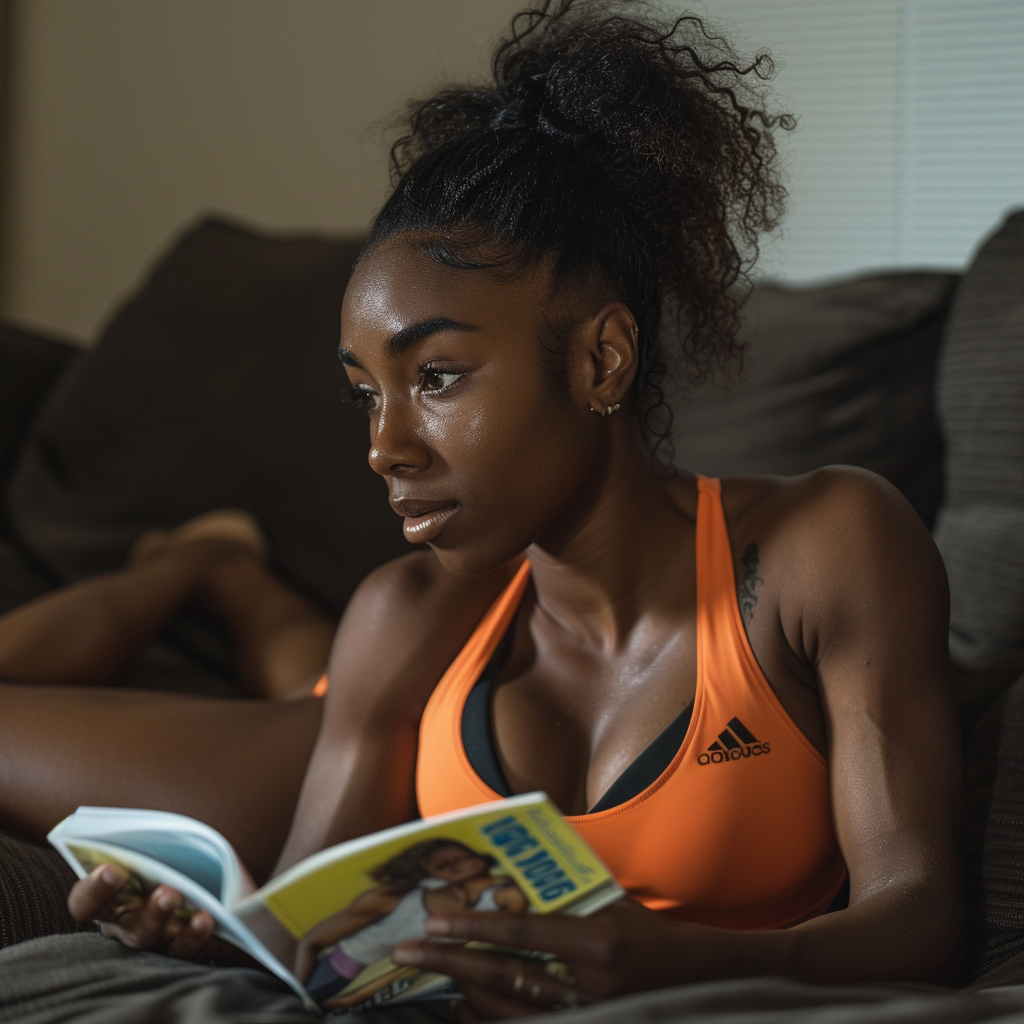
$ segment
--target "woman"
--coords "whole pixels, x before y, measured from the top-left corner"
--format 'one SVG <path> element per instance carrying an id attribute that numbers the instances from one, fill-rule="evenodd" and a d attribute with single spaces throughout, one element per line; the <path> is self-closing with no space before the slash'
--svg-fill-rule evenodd
<path id="1" fill-rule="evenodd" d="M 825 983 L 878 979 L 949 979 L 960 933 L 961 905 L 955 849 L 959 769 L 957 727 L 946 678 L 947 595 L 943 567 L 925 529 L 894 489 L 866 472 L 833 468 L 793 479 L 706 480 L 660 469 L 648 446 L 664 434 L 659 390 L 667 364 L 694 381 L 735 356 L 736 282 L 759 231 L 774 224 L 780 206 L 768 117 L 755 87 L 768 70 L 764 58 L 745 68 L 692 17 L 665 27 L 600 3 L 554 3 L 520 16 L 496 53 L 491 87 L 447 90 L 412 108 L 408 135 L 395 147 L 396 189 L 377 219 L 343 301 L 341 351 L 355 395 L 369 407 L 371 466 L 385 478 L 408 540 L 430 545 L 371 574 L 350 603 L 334 646 L 322 724 L 279 868 L 345 838 L 510 792 L 545 789 L 618 876 L 630 897 L 587 919 L 454 912 L 430 918 L 429 935 L 555 953 L 567 971 L 450 943 L 402 943 L 395 962 L 453 974 L 468 1000 L 467 1016 L 504 1017 L 696 980 L 771 973 Z M 70 904 L 80 920 L 99 916 L 128 941 L 191 956 L 204 949 L 212 922 L 198 915 L 187 929 L 171 916 L 176 895 L 159 890 L 144 910 L 116 924 L 106 908 L 120 880 L 100 872 L 77 885 Z"/>
<path id="2" fill-rule="evenodd" d="M 371 874 L 379 885 L 362 893 L 347 906 L 322 922 L 300 942 L 296 956 L 295 973 L 316 1000 L 329 1008 L 360 1004 L 368 994 L 361 987 L 354 999 L 332 999 L 369 965 L 390 956 L 394 947 L 403 940 L 424 937 L 423 926 L 429 916 L 454 910 L 525 912 L 529 902 L 511 879 L 489 874 L 495 858 L 470 849 L 460 842 L 441 838 L 418 843 L 392 858 Z M 393 980 L 391 974 L 375 977 L 372 992 Z"/>

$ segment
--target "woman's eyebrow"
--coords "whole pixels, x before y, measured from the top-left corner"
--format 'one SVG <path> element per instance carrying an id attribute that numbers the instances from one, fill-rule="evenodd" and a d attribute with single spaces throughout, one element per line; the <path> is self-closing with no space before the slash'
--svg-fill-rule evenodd
<path id="1" fill-rule="evenodd" d="M 425 337 L 441 331 L 477 331 L 478 327 L 444 317 L 439 317 L 421 321 L 402 329 L 389 338 L 386 347 L 389 355 L 397 356 L 414 344 Z"/>
<path id="2" fill-rule="evenodd" d="M 418 341 L 434 333 L 442 331 L 478 331 L 479 327 L 444 317 L 438 317 L 421 321 L 402 329 L 390 337 L 386 344 L 387 353 L 393 357 L 400 354 Z M 339 346 L 338 355 L 341 362 L 345 365 L 363 369 L 353 353 L 343 346 Z"/>

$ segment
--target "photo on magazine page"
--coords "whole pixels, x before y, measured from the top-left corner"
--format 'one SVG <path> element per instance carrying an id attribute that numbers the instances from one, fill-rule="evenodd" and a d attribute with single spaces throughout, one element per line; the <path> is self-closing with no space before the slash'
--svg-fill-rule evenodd
<path id="1" fill-rule="evenodd" d="M 299 865 L 294 875 L 271 883 L 237 910 L 240 918 L 294 974 L 324 1009 L 339 1010 L 413 999 L 450 997 L 457 994 L 449 978 L 395 965 L 389 957 L 397 943 L 426 936 L 424 924 L 432 914 L 455 911 L 558 912 L 601 888 L 613 899 L 619 891 L 603 866 L 548 802 L 533 801 L 531 806 L 511 807 L 492 804 L 490 813 L 394 830 L 389 838 L 379 833 L 374 843 L 337 861 Z"/>
<path id="2" fill-rule="evenodd" d="M 295 944 L 293 973 L 316 1001 L 326 1009 L 341 1009 L 361 1004 L 377 993 L 412 995 L 411 989 L 437 988 L 438 976 L 427 976 L 415 969 L 398 967 L 389 960 L 392 949 L 402 941 L 426 937 L 424 923 L 431 914 L 464 910 L 525 912 L 530 901 L 513 879 L 501 871 L 496 856 L 454 837 L 439 836 L 411 843 L 363 872 L 370 885 L 357 892 L 344 906 L 318 923 Z"/>

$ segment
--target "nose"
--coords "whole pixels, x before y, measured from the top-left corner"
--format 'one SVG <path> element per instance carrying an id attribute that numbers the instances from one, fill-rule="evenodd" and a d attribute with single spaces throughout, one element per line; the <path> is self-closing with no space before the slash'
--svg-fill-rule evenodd
<path id="1" fill-rule="evenodd" d="M 407 403 L 385 400 L 381 404 L 375 422 L 371 419 L 371 443 L 368 460 L 373 471 L 382 476 L 406 475 L 427 469 L 431 462 L 429 449 L 418 436 L 413 414 Z"/>

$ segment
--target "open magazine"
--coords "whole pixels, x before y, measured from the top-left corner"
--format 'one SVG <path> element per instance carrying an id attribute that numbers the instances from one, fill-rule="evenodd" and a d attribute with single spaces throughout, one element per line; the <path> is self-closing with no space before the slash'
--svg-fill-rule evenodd
<path id="1" fill-rule="evenodd" d="M 120 898 L 125 905 L 144 901 L 157 884 L 168 884 L 182 893 L 185 903 L 178 912 L 186 917 L 202 908 L 215 917 L 218 935 L 243 950 L 292 987 L 308 1005 L 331 1010 L 356 1009 L 417 999 L 454 998 L 459 994 L 449 977 L 393 964 L 389 952 L 401 941 L 425 937 L 424 922 L 432 913 L 459 910 L 501 910 L 586 916 L 624 895 L 605 866 L 543 793 L 532 793 L 406 824 L 343 843 L 311 856 L 258 889 L 230 845 L 217 831 L 195 820 L 166 812 L 83 806 L 55 827 L 47 837 L 81 878 L 102 863 L 116 863 L 130 874 Z"/>

